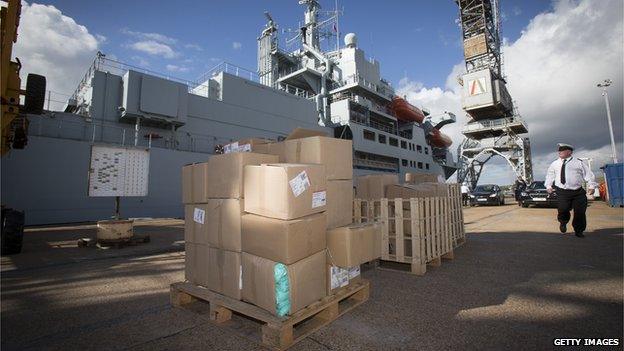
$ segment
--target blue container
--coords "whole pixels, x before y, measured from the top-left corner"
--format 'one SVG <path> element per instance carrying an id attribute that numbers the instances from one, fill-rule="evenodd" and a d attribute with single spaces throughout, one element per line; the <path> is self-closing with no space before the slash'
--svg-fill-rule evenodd
<path id="1" fill-rule="evenodd" d="M 615 164 L 607 164 L 604 168 L 605 178 L 607 185 L 608 190 L 608 194 L 610 206 L 615 207 L 620 207 L 624 206 L 624 163 L 617 163 Z"/>

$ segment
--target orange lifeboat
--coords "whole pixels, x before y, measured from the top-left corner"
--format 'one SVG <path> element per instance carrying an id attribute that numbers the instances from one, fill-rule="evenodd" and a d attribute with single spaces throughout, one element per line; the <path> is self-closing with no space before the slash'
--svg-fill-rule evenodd
<path id="1" fill-rule="evenodd" d="M 447 148 L 451 146 L 452 142 L 451 138 L 445 134 L 439 131 L 441 130 L 434 128 L 429 135 L 428 134 L 430 144 L 435 147 L 443 148 Z"/>
<path id="2" fill-rule="evenodd" d="M 394 96 L 390 104 L 390 108 L 397 118 L 402 121 L 409 122 L 415 122 L 422 124 L 425 118 L 424 112 L 418 108 L 409 103 L 406 99 L 396 96 Z M 452 142 L 451 138 L 443 133 L 438 129 L 434 128 L 427 136 L 431 145 L 435 147 L 443 148 L 447 148 L 451 146 Z"/>
<path id="3" fill-rule="evenodd" d="M 390 105 L 390 108 L 394 113 L 398 119 L 404 121 L 409 122 L 413 122 L 422 123 L 425 117 L 424 113 L 418 108 L 412 105 L 403 98 L 396 96 L 394 96 Z"/>

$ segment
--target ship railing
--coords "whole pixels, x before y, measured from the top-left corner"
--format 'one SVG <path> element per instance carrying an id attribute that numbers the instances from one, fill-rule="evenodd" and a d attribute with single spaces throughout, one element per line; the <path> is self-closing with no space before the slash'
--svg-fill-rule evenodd
<path id="1" fill-rule="evenodd" d="M 90 86 L 93 77 L 96 71 L 107 72 L 115 75 L 122 76 L 130 70 L 151 75 L 168 80 L 173 81 L 187 85 L 189 92 L 204 81 L 199 82 L 182 79 L 176 77 L 129 64 L 113 59 L 107 57 L 103 53 L 98 52 L 94 60 L 87 70 L 71 97 L 70 100 L 77 101 L 80 93 L 84 88 Z"/>
<path id="2" fill-rule="evenodd" d="M 44 109 L 48 111 L 62 111 L 67 103 L 68 99 L 74 95 L 62 93 L 50 90 L 47 90 L 45 96 L 44 105 Z"/>
<path id="3" fill-rule="evenodd" d="M 380 123 L 373 120 L 369 120 L 363 115 L 357 112 L 351 111 L 350 121 L 359 124 L 366 126 L 389 133 L 389 134 L 398 135 L 395 127 Z"/>
<path id="4" fill-rule="evenodd" d="M 358 74 L 353 74 L 346 77 L 341 81 L 334 82 L 331 89 L 337 89 L 346 85 L 353 84 L 358 84 L 387 97 L 391 98 L 393 94 L 390 87 L 385 87 L 374 83 L 366 79 Z"/>
<path id="5" fill-rule="evenodd" d="M 111 125 L 109 121 L 95 120 L 74 121 L 62 118 L 51 118 L 49 113 L 42 115 L 29 115 L 29 123 L 28 134 L 32 136 L 46 137 L 94 143 L 104 143 L 125 146 L 135 146 L 135 132 L 133 125 L 127 128 Z M 213 153 L 217 147 L 234 141 L 233 139 L 184 131 L 176 131 L 174 136 L 169 130 L 143 127 L 139 131 L 136 146 L 150 148 L 154 147 L 182 151 Z"/>
<path id="6" fill-rule="evenodd" d="M 307 90 L 292 86 L 286 83 L 280 82 L 276 82 L 273 84 L 273 88 L 279 90 L 283 91 L 290 94 L 295 95 L 302 98 L 308 99 L 312 99 L 315 95 L 308 92 Z"/>
<path id="7" fill-rule="evenodd" d="M 463 131 L 474 131 L 484 129 L 488 129 L 505 126 L 513 124 L 520 124 L 526 127 L 526 126 L 522 118 L 518 117 L 510 117 L 506 118 L 502 118 L 498 119 L 488 120 L 473 122 L 469 123 L 464 126 Z"/>
<path id="8" fill-rule="evenodd" d="M 214 77 L 222 72 L 253 81 L 260 84 L 260 79 L 259 74 L 255 71 L 250 70 L 231 63 L 224 61 L 219 63 L 197 78 L 197 82 L 200 84 Z"/>
<path id="9" fill-rule="evenodd" d="M 370 160 L 358 158 L 354 158 L 353 161 L 353 165 L 356 166 L 385 169 L 390 170 L 395 170 L 398 166 L 394 163 L 375 160 Z"/>

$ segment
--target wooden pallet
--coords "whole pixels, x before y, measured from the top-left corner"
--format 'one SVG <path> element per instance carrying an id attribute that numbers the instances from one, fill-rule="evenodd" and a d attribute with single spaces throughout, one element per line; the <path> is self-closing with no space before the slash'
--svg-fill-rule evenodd
<path id="1" fill-rule="evenodd" d="M 354 221 L 360 223 L 372 221 L 380 222 L 382 226 L 382 247 L 381 260 L 411 264 L 411 273 L 419 275 L 425 274 L 427 266 L 439 266 L 443 259 L 453 259 L 455 249 L 465 241 L 460 187 L 452 183 L 448 187 L 448 194 L 444 196 L 429 197 L 406 199 L 383 199 L 370 201 L 357 199 L 354 202 Z"/>
<path id="2" fill-rule="evenodd" d="M 186 282 L 175 283 L 170 286 L 172 306 L 180 307 L 197 300 L 209 302 L 210 306 L 210 319 L 216 323 L 222 323 L 231 320 L 233 313 L 245 318 L 251 319 L 260 324 L 260 336 L 254 340 L 270 348 L 277 350 L 284 350 L 351 310 L 368 300 L 370 291 L 370 285 L 368 281 L 363 279 L 338 291 L 334 295 L 328 296 L 287 317 L 278 317 L 254 305 L 219 294 L 202 287 Z"/>

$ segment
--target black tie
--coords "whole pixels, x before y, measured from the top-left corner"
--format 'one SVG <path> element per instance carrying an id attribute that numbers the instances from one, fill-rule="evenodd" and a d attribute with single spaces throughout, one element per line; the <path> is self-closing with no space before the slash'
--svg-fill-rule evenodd
<path id="1" fill-rule="evenodd" d="M 565 159 L 564 159 L 561 170 L 560 175 L 560 180 L 561 184 L 565 184 L 566 182 L 565 168 L 567 160 Z"/>

